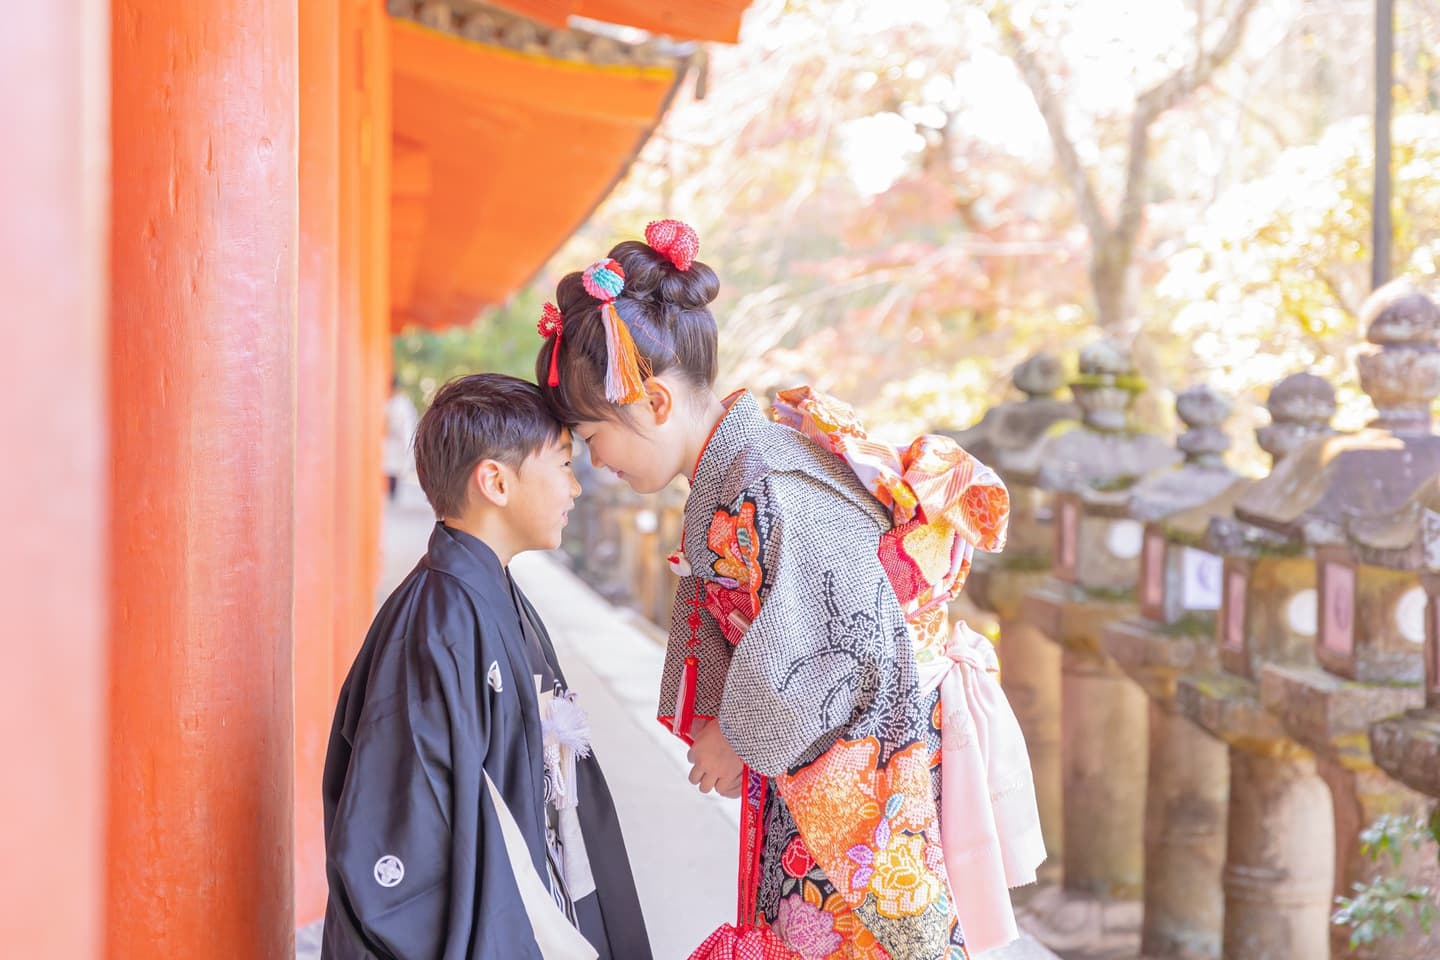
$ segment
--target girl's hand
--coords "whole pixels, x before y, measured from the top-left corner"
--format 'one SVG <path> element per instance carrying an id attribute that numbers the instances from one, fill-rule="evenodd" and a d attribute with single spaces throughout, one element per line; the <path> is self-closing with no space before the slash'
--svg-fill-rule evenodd
<path id="1" fill-rule="evenodd" d="M 723 735 L 717 722 L 708 722 L 694 730 L 692 746 L 686 757 L 693 764 L 689 779 L 691 783 L 697 785 L 703 794 L 715 790 L 728 797 L 738 797 L 743 782 L 744 764 Z"/>

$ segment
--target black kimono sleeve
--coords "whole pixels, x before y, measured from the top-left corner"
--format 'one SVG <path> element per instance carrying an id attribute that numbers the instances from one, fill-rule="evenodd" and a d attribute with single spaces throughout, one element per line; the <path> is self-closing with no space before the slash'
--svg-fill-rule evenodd
<path id="1" fill-rule="evenodd" d="M 489 690 L 480 686 L 475 664 L 487 661 L 474 610 L 460 590 L 448 590 L 434 578 L 420 590 L 411 615 L 389 626 L 390 655 L 378 656 L 368 670 L 367 697 L 347 745 L 342 784 L 326 831 L 331 893 L 322 956 L 339 960 L 379 958 L 453 960 L 539 960 L 540 953 L 528 924 L 483 772 L 490 719 Z M 332 776 L 331 757 L 327 764 L 327 795 Z M 354 677 L 342 694 L 342 711 Z M 338 747 L 332 734 L 332 756 Z"/>

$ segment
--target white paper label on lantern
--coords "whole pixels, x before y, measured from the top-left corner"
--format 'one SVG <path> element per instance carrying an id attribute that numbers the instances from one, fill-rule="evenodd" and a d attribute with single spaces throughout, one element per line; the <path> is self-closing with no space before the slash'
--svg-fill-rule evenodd
<path id="1" fill-rule="evenodd" d="M 1122 559 L 1132 559 L 1139 556 L 1143 546 L 1144 528 L 1139 522 L 1132 520 L 1118 520 L 1111 524 L 1107 533 L 1107 548 L 1111 554 Z"/>
<path id="2" fill-rule="evenodd" d="M 1220 609 L 1223 572 L 1223 561 L 1220 556 L 1194 548 L 1188 547 L 1183 549 L 1181 557 L 1182 577 L 1182 605 L 1186 610 L 1199 611 L 1212 611 Z"/>
<path id="3" fill-rule="evenodd" d="M 1312 638 L 1317 633 L 1318 627 L 1317 591 L 1311 587 L 1293 594 L 1286 606 L 1286 621 L 1292 631 L 1298 635 Z"/>
<path id="4" fill-rule="evenodd" d="M 1422 587 L 1416 585 L 1403 594 L 1396 605 L 1394 614 L 1396 627 L 1402 638 L 1416 644 L 1423 644 L 1425 639 L 1425 619 L 1427 604 L 1427 597 Z"/>

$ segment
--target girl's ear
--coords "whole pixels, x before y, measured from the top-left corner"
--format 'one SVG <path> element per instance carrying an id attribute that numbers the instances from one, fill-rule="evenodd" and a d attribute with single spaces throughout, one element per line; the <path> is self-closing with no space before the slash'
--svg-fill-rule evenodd
<path id="1" fill-rule="evenodd" d="M 504 465 L 492 459 L 485 459 L 476 464 L 472 477 L 472 481 L 481 498 L 491 504 L 502 507 L 508 504 L 508 496 L 513 483 L 513 479 Z"/>
<path id="2" fill-rule="evenodd" d="M 650 377 L 645 381 L 644 386 L 646 393 L 646 403 L 657 426 L 663 425 L 674 415 L 676 407 L 676 398 L 671 386 L 662 379 L 655 377 Z"/>

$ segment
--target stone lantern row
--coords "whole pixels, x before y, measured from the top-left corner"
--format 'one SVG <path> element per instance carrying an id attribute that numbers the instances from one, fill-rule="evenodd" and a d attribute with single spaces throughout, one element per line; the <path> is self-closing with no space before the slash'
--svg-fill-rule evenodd
<path id="1" fill-rule="evenodd" d="M 1440 793 L 1440 437 L 1432 432 L 1430 409 L 1440 390 L 1440 311 L 1426 295 L 1402 281 L 1375 292 L 1365 309 L 1369 348 L 1356 359 L 1360 381 L 1378 413 L 1366 430 L 1334 432 L 1335 390 L 1322 378 L 1300 372 L 1275 384 L 1268 398 L 1270 421 L 1256 436 L 1274 464 L 1264 479 L 1241 479 L 1224 464 L 1229 402 L 1204 385 L 1179 393 L 1175 410 L 1185 429 L 1173 445 L 1136 428 L 1128 413 L 1143 385 L 1124 350 L 1103 342 L 1081 352 L 1070 405 L 1056 398 L 1064 381 L 1054 358 L 1034 357 L 1015 372 L 1023 400 L 1000 405 L 959 438 L 1007 479 L 1014 506 L 1010 548 L 978 563 L 966 599 L 997 616 L 1002 680 L 1027 736 L 1054 879 L 1071 900 L 1136 899 L 1143 905 L 1139 951 L 1146 958 L 1253 960 L 1353 956 L 1403 960 L 1440 957 L 1440 929 L 1350 950 L 1349 931 L 1330 923 L 1336 896 L 1374 878 L 1377 867 L 1360 849 L 1360 833 L 1382 813 L 1425 816 Z M 1404 880 L 1440 889 L 1434 850 L 1394 867 Z"/>

